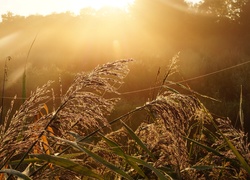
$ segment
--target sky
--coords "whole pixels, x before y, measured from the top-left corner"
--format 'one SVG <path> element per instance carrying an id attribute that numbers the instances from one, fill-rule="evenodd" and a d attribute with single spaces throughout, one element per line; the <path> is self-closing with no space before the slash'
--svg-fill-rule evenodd
<path id="1" fill-rule="evenodd" d="M 76 14 L 79 13 L 79 10 L 85 7 L 91 7 L 97 9 L 98 9 L 104 6 L 112 6 L 122 8 L 126 8 L 127 3 L 131 3 L 135 0 L 0 0 L 0 13 L 1 15 L 6 13 L 9 11 L 17 15 L 27 16 L 31 14 L 38 14 L 45 15 L 50 14 L 54 12 L 58 13 L 68 11 L 70 11 Z"/>
<path id="2" fill-rule="evenodd" d="M 84 8 L 85 7 L 91 7 L 95 9 L 99 9 L 104 6 L 109 6 L 118 7 L 125 10 L 128 4 L 132 4 L 135 0 L 0 0 L 0 15 L 7 13 L 9 11 L 17 15 L 27 16 L 33 14 L 47 15 L 52 13 L 54 12 L 58 13 L 68 11 L 70 11 L 76 14 L 78 14 L 80 9 Z M 203 0 L 187 0 L 185 1 L 196 3 L 201 1 Z"/>
<path id="3" fill-rule="evenodd" d="M 71 8 L 70 2 L 74 1 L 78 1 L 76 0 L 1 0 L 0 3 L 0 14 L 3 14 L 9 11 L 13 12 L 15 14 L 22 15 L 26 16 L 30 14 L 45 14 L 43 15 L 49 14 L 52 12 L 61 12 L 69 10 Z"/>

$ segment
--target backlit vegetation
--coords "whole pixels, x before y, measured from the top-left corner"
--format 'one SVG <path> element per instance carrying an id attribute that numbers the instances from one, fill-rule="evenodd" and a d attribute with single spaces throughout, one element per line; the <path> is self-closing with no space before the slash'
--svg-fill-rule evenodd
<path id="1" fill-rule="evenodd" d="M 17 177 L 25 179 L 155 179 L 229 179 L 245 179 L 250 178 L 250 151 L 247 137 L 243 130 L 235 128 L 229 119 L 215 118 L 198 99 L 197 94 L 190 89 L 188 94 L 180 93 L 167 86 L 169 74 L 176 69 L 176 56 L 172 61 L 162 81 L 162 88 L 153 99 L 138 107 L 114 119 L 108 119 L 111 112 L 115 110 L 119 97 L 119 88 L 129 71 L 128 64 L 132 59 L 121 60 L 99 66 L 88 73 L 82 72 L 77 74 L 73 82 L 66 91 L 61 88 L 60 101 L 57 101 L 52 86 L 52 81 L 37 89 L 29 96 L 16 112 L 12 113 L 15 97 L 5 115 L 4 124 L 0 126 L 0 179 L 13 179 Z M 130 127 L 128 121 L 140 123 L 138 127 Z M 137 113 L 147 114 L 145 119 L 139 119 Z M 119 128 L 114 128 L 113 124 L 120 124 Z M 185 90 L 189 89 L 182 85 Z"/>

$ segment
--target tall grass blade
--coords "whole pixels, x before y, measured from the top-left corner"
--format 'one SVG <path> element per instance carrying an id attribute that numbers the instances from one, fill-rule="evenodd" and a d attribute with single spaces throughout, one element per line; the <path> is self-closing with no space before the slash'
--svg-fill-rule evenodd
<path id="1" fill-rule="evenodd" d="M 239 152 L 227 137 L 222 134 L 223 137 L 227 143 L 229 147 L 233 152 L 239 161 L 240 161 L 241 165 L 248 173 L 250 176 L 250 167 L 249 165 L 241 155 Z"/>
<path id="2" fill-rule="evenodd" d="M 23 74 L 22 87 L 22 98 L 23 102 L 25 101 L 26 97 L 26 78 L 27 64 L 30 53 L 33 46 L 37 38 L 38 34 L 36 34 L 36 35 L 32 42 L 28 52 L 27 55 L 25 65 Z"/>
<path id="3" fill-rule="evenodd" d="M 62 167 L 68 170 L 70 170 L 76 173 L 86 176 L 94 178 L 101 180 L 104 179 L 101 176 L 91 171 L 92 170 L 88 168 L 76 163 L 72 161 L 71 160 L 56 156 L 44 154 L 39 154 L 35 155 L 32 155 L 30 156 L 35 157 L 41 160 L 43 160 L 49 163 L 51 163 L 58 166 Z"/>
<path id="4" fill-rule="evenodd" d="M 0 109 L 1 107 L 0 111 L 1 115 L 0 124 L 3 124 L 7 122 L 4 122 L 4 104 L 5 88 L 5 84 L 7 80 L 8 72 L 7 60 L 8 61 L 12 60 L 11 59 L 11 58 L 12 57 L 8 56 L 5 61 L 4 69 L 3 80 L 2 91 L 1 104 Z"/>
<path id="5" fill-rule="evenodd" d="M 23 164 L 38 163 L 42 163 L 43 161 L 36 158 L 27 158 L 29 159 L 24 159 L 22 163 Z M 7 164 L 12 165 L 17 165 L 18 164 L 20 160 L 14 160 L 12 161 L 11 161 Z"/>
<path id="6" fill-rule="evenodd" d="M 121 122 L 124 127 L 125 127 L 129 134 L 141 148 L 147 152 L 149 156 L 155 160 L 157 159 L 154 157 L 154 156 L 150 151 L 140 139 L 133 131 L 133 130 L 122 121 Z"/>
<path id="7" fill-rule="evenodd" d="M 200 171 L 209 170 L 211 170 L 215 168 L 218 169 L 231 169 L 229 168 L 224 167 L 220 166 L 208 165 L 201 165 L 197 166 L 193 166 L 189 168 L 185 168 L 185 169 L 181 171 L 187 171 L 193 169 Z"/>
<path id="8" fill-rule="evenodd" d="M 221 135 L 226 142 L 228 146 L 232 151 L 235 155 L 237 159 L 238 159 L 241 164 L 242 167 L 246 170 L 249 175 L 250 175 L 250 166 L 246 161 L 244 158 L 239 152 L 236 148 L 231 142 L 220 130 L 217 126 L 214 121 L 212 121 L 213 125 L 216 129 Z"/>
<path id="9" fill-rule="evenodd" d="M 105 141 L 112 149 L 113 152 L 118 155 L 122 157 L 123 158 L 127 158 L 125 157 L 126 155 L 120 146 L 115 142 L 105 137 L 103 134 L 99 133 L 98 133 Z"/>
<path id="10" fill-rule="evenodd" d="M 79 150 L 84 152 L 88 155 L 94 159 L 98 162 L 102 164 L 114 172 L 120 175 L 125 178 L 130 179 L 128 180 L 133 180 L 133 178 L 127 174 L 127 173 L 120 169 L 116 166 L 107 161 L 98 155 L 92 152 L 86 148 L 82 147 L 84 146 L 79 146 L 76 142 L 68 141 L 68 140 L 56 137 L 55 138 L 60 140 L 68 144 L 77 149 L 79 149 Z"/>
<path id="11" fill-rule="evenodd" d="M 7 173 L 18 177 L 24 180 L 31 180 L 31 178 L 19 171 L 12 169 L 3 169 L 5 170 L 0 170 L 0 173 Z"/>
<path id="12" fill-rule="evenodd" d="M 191 142 L 192 142 L 205 149 L 210 152 L 214 153 L 215 155 L 223 157 L 225 155 L 222 154 L 218 151 L 210 147 L 200 143 L 198 141 L 191 139 L 187 137 L 183 137 L 186 139 Z"/>
<path id="13" fill-rule="evenodd" d="M 114 142 L 110 140 L 103 136 L 101 136 L 105 138 L 104 139 L 110 146 L 114 148 L 113 150 L 114 152 L 122 155 L 122 153 L 124 157 L 122 158 L 125 158 L 133 168 L 133 166 L 136 162 L 137 163 L 142 165 L 152 170 L 160 180 L 171 179 L 171 177 L 169 176 L 167 177 L 163 175 L 160 171 L 148 163 L 143 160 L 139 159 L 135 157 L 133 157 L 129 155 L 124 154 L 123 150 Z M 134 170 L 139 170 L 140 169 L 136 169 Z M 136 172 L 140 173 L 138 171 Z M 130 130 L 133 132 L 131 129 Z M 133 164 L 130 164 L 131 163 Z"/>
<path id="14" fill-rule="evenodd" d="M 158 169 L 154 167 L 150 164 L 141 159 L 136 158 L 131 156 L 128 156 L 127 158 L 132 161 L 137 162 L 137 163 L 142 165 L 150 169 L 155 173 L 159 180 L 167 180 L 172 179 L 171 176 L 170 176 L 167 174 L 165 174 L 165 175 L 161 173 Z"/>
<path id="15" fill-rule="evenodd" d="M 137 162 L 132 161 L 129 159 L 129 155 L 125 154 L 121 147 L 115 142 L 107 138 L 103 135 L 100 133 L 99 133 L 105 141 L 111 148 L 114 153 L 124 159 L 127 163 L 133 167 L 136 172 L 143 177 L 143 178 L 148 179 L 144 173 L 141 169 L 136 163 Z"/>
<path id="16" fill-rule="evenodd" d="M 26 69 L 23 73 L 22 86 L 22 102 L 24 103 L 26 99 Z"/>
<path id="17" fill-rule="evenodd" d="M 92 152 L 86 148 L 78 146 L 80 148 L 77 148 L 83 151 L 97 161 L 110 169 L 118 174 L 119 174 L 125 178 L 132 180 L 133 180 L 133 178 L 127 174 L 127 173 L 120 169 L 116 166 L 110 163 L 98 155 Z"/>
<path id="18" fill-rule="evenodd" d="M 27 158 L 29 159 L 24 159 L 22 163 L 23 164 L 38 163 L 44 162 L 42 161 L 44 160 L 40 160 L 36 158 Z M 66 154 L 60 155 L 61 158 L 65 158 L 68 159 L 77 157 L 82 155 L 85 153 L 73 153 L 71 154 Z M 15 165 L 19 163 L 19 160 L 13 160 L 15 161 L 11 161 L 7 164 L 11 165 Z"/>
<path id="19" fill-rule="evenodd" d="M 240 97 L 239 112 L 239 117 L 241 125 L 242 130 L 244 131 L 244 116 L 242 106 L 242 99 L 243 101 L 242 94 L 242 84 L 241 86 L 240 93 Z"/>

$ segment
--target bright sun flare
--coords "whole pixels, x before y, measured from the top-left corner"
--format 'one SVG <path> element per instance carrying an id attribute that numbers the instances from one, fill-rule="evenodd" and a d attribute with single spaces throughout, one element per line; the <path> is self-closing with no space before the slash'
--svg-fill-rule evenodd
<path id="1" fill-rule="evenodd" d="M 200 3 L 204 1 L 205 0 L 185 0 L 186 2 L 194 4 Z"/>
<path id="2" fill-rule="evenodd" d="M 76 13 L 78 13 L 80 9 L 85 8 L 83 7 L 88 7 L 92 8 L 96 10 L 98 10 L 105 7 L 109 7 L 123 9 L 121 10 L 127 11 L 130 5 L 132 5 L 134 2 L 134 0 L 91 0 L 87 1 L 81 0 L 83 1 L 79 1 L 74 5 L 73 10 Z"/>

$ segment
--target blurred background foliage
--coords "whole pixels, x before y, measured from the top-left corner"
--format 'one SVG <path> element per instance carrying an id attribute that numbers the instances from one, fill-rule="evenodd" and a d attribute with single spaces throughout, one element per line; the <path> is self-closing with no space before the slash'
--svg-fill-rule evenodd
<path id="1" fill-rule="evenodd" d="M 120 92 L 127 92 L 152 87 L 161 83 L 156 82 L 157 74 L 164 75 L 170 60 L 176 53 L 180 52 L 178 72 L 170 78 L 175 81 L 185 80 L 249 61 L 250 51 L 250 2 L 246 0 L 205 0 L 201 3 L 193 5 L 182 0 L 135 0 L 134 4 L 130 7 L 129 12 L 113 9 L 104 8 L 97 11 L 90 8 L 83 8 L 78 16 L 69 12 L 58 14 L 54 13 L 46 16 L 38 15 L 31 15 L 26 17 L 14 14 L 10 12 L 2 15 L 2 21 L 0 25 L 0 63 L 3 67 L 7 57 L 11 56 L 11 61 L 7 62 L 8 68 L 8 77 L 5 88 L 5 96 L 12 97 L 16 94 L 21 99 L 22 75 L 26 62 L 28 68 L 26 73 L 27 77 L 27 93 L 50 80 L 55 80 L 55 95 L 60 96 L 58 78 L 61 78 L 63 89 L 67 89 L 76 73 L 83 70 L 89 71 L 99 64 L 118 59 L 131 58 L 136 60 L 130 67 L 131 71 L 126 79 L 126 83 L 121 87 Z M 201 99 L 210 111 L 220 116 L 230 117 L 237 124 L 240 94 L 240 87 L 243 86 L 243 109 L 245 120 L 245 130 L 250 124 L 249 120 L 250 114 L 250 64 L 241 66 L 208 76 L 195 79 L 184 83 L 197 92 L 213 97 L 222 102 L 216 102 L 205 99 Z M 111 118 L 127 111 L 153 98 L 153 90 L 141 91 L 121 94 L 122 101 Z M 37 34 L 36 40 L 27 59 L 29 48 Z M 8 107 L 10 100 L 6 98 L 4 104 Z M 20 105 L 22 101 L 18 99 L 16 105 Z M 4 68 L 1 68 L 0 73 L 4 75 Z M 3 76 L 0 76 L 1 82 L 3 82 Z"/>

